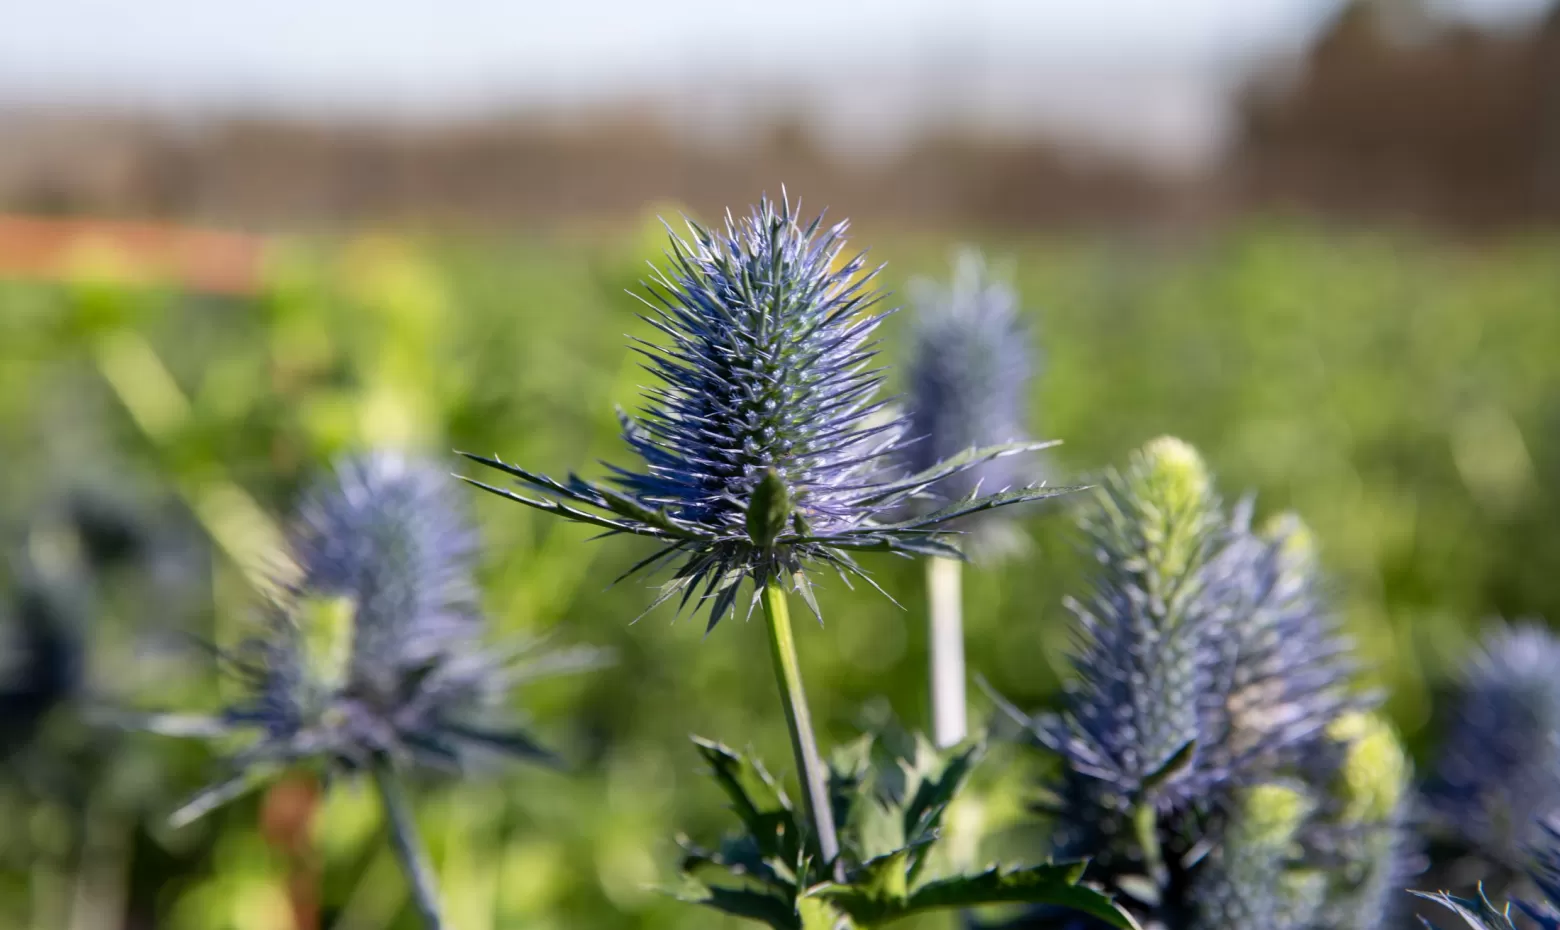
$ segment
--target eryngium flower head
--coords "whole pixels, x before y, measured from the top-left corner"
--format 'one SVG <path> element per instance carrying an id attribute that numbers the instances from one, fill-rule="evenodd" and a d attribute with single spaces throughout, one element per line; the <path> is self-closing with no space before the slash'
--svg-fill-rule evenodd
<path id="1" fill-rule="evenodd" d="M 1072 771 L 1096 780 L 1121 804 L 1174 806 L 1196 789 L 1198 746 L 1217 707 L 1212 699 L 1219 656 L 1215 649 L 1220 617 L 1208 598 L 1209 572 L 1222 538 L 1223 520 L 1208 470 L 1195 449 L 1180 440 L 1168 437 L 1153 440 L 1134 456 L 1125 472 L 1110 472 L 1080 523 L 1099 568 L 1088 600 L 1070 604 L 1079 621 L 1079 644 L 1074 662 L 1080 680 L 1071 687 L 1066 715 L 1044 738 L 1065 757 Z"/>
<path id="2" fill-rule="evenodd" d="M 378 759 L 456 772 L 478 757 L 498 753 L 546 761 L 552 757 L 503 716 L 499 703 L 518 682 L 595 663 L 590 651 L 525 657 L 520 650 L 485 651 L 472 566 L 475 540 L 445 474 L 430 465 L 383 452 L 341 463 L 333 476 L 307 494 L 288 542 L 299 573 L 283 602 L 268 607 L 261 633 L 222 657 L 241 682 L 243 696 L 214 720 L 163 718 L 152 727 L 171 734 L 226 737 L 237 731 L 257 731 L 258 737 L 233 759 L 237 775 L 204 791 L 176 816 L 177 821 L 191 820 L 279 768 L 312 760 L 348 770 L 363 769 Z"/>
<path id="3" fill-rule="evenodd" d="M 1541 824 L 1547 821 L 1560 825 L 1560 639 L 1536 622 L 1492 631 L 1481 648 L 1465 665 L 1447 734 L 1426 793 L 1435 818 L 1485 856 L 1510 867 L 1520 863 Z"/>
<path id="4" fill-rule="evenodd" d="M 1215 686 L 1223 696 L 1218 731 L 1204 753 L 1205 764 L 1231 775 L 1270 774 L 1304 756 L 1340 714 L 1367 703 L 1351 691 L 1350 682 L 1356 670 L 1350 641 L 1342 635 L 1324 597 L 1314 538 L 1298 516 L 1285 513 L 1269 521 L 1259 533 L 1250 529 L 1251 500 L 1240 503 L 1226 533 L 1226 542 L 1213 567 L 1212 599 L 1218 603 L 1225 634 L 1219 645 L 1224 656 Z"/>
<path id="5" fill-rule="evenodd" d="M 388 694 L 412 671 L 473 650 L 483 627 L 472 569 L 477 541 L 447 475 L 432 466 L 394 454 L 380 453 L 340 463 L 334 475 L 305 494 L 290 541 L 291 555 L 300 570 L 293 593 L 296 598 L 343 597 L 351 599 L 353 612 L 350 676 L 357 690 Z"/>
<path id="6" fill-rule="evenodd" d="M 911 473 L 920 472 L 966 450 L 1017 441 L 1024 437 L 1025 407 L 1032 367 L 1028 330 L 1020 321 L 1018 295 L 1008 283 L 991 277 L 978 253 L 966 253 L 957 261 L 952 282 L 946 289 L 930 281 L 918 282 L 915 291 L 915 321 L 906 376 L 908 387 L 905 398 L 909 423 L 906 462 Z M 931 490 L 941 498 L 957 500 L 982 489 L 998 491 L 1026 481 L 1012 458 L 990 461 L 944 479 Z"/>
<path id="7" fill-rule="evenodd" d="M 641 460 L 638 469 L 616 468 L 609 483 L 592 482 L 572 475 L 564 483 L 496 459 L 469 457 L 508 474 L 537 497 L 472 482 L 497 495 L 617 534 L 648 536 L 662 547 L 630 572 L 680 556 L 681 564 L 655 604 L 676 596 L 710 602 L 711 627 L 731 609 L 743 580 L 760 584 L 790 575 L 816 613 L 804 567 L 825 564 L 845 576 L 860 573 L 851 553 L 876 551 L 957 556 L 957 550 L 941 539 L 948 521 L 1009 504 L 1053 496 L 1066 490 L 1033 487 L 959 500 L 931 513 L 896 520 L 910 502 L 941 482 L 997 457 L 1045 445 L 1019 444 L 967 452 L 910 477 L 894 477 L 889 466 L 903 460 L 909 435 L 877 396 L 881 375 L 873 366 L 875 331 L 883 318 L 862 257 L 845 255 L 845 223 L 824 229 L 821 218 L 802 223 L 789 202 L 763 200 L 750 215 L 715 232 L 690 222 L 691 242 L 672 237 L 668 268 L 651 282 L 648 320 L 669 342 L 638 347 L 663 385 L 646 391 L 646 412 L 624 420 L 624 438 Z"/>

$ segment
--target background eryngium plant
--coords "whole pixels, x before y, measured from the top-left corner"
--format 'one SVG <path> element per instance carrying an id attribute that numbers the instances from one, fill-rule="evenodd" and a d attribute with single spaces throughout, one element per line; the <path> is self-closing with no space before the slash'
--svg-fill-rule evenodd
<path id="1" fill-rule="evenodd" d="M 1024 434 L 1025 405 L 1032 365 L 1028 330 L 1020 323 L 1018 297 L 1009 283 L 991 277 L 978 253 L 960 255 L 948 288 L 931 281 L 916 282 L 914 331 L 906 372 L 906 404 L 910 438 L 906 445 L 908 472 L 919 473 L 965 450 L 1021 440 Z M 927 559 L 933 733 L 938 746 L 949 747 L 963 740 L 967 732 L 966 688 L 959 560 L 935 555 Z M 944 478 L 930 489 L 938 498 L 953 500 L 1028 483 L 1012 458 L 991 460 Z M 990 519 L 961 529 L 974 529 L 978 538 L 993 535 Z"/>
<path id="2" fill-rule="evenodd" d="M 1022 719 L 1037 743 L 1059 755 L 1063 768 L 1047 811 L 1059 826 L 1057 855 L 1091 858 L 1090 875 L 1121 894 L 1144 926 L 1169 930 L 1245 930 L 1252 927 L 1358 929 L 1380 927 L 1405 856 L 1402 825 L 1410 774 L 1406 757 L 1390 727 L 1361 711 L 1369 702 L 1351 694 L 1348 649 L 1321 597 L 1310 536 L 1295 517 L 1281 517 L 1259 532 L 1251 529 L 1249 503 L 1226 515 L 1201 456 L 1183 441 L 1162 437 L 1137 452 L 1125 472 L 1110 472 L 1079 520 L 1099 567 L 1091 595 L 1073 608 L 1079 619 L 1078 674 L 1062 714 Z M 1023 927 L 1071 928 L 1077 920 L 1045 910 L 1024 920 Z"/>
<path id="3" fill-rule="evenodd" d="M 509 719 L 501 703 L 515 685 L 536 677 L 595 665 L 601 657 L 592 650 L 528 656 L 518 648 L 491 650 L 482 644 L 483 622 L 472 572 L 476 541 L 447 475 L 430 464 L 383 452 L 344 461 L 304 499 L 288 543 L 297 570 L 281 603 L 268 605 L 260 634 L 220 656 L 244 686 L 241 698 L 214 718 L 158 717 L 151 726 L 169 734 L 223 738 L 252 732 L 253 740 L 229 760 L 234 774 L 204 790 L 173 816 L 176 823 L 190 822 L 283 768 L 311 762 L 334 770 L 371 771 L 381 793 L 393 843 L 412 886 L 416 903 L 427 927 L 442 927 L 436 892 L 401 784 L 400 771 L 412 766 L 459 773 L 483 756 L 504 755 L 539 761 L 554 759 Z"/>
<path id="4" fill-rule="evenodd" d="M 1031 487 L 963 498 L 928 513 L 903 516 L 937 482 L 993 459 L 1045 444 L 1016 444 L 966 452 L 907 478 L 892 473 L 910 441 L 904 420 L 885 415 L 872 337 L 883 318 L 862 255 L 845 256 L 844 223 L 825 229 L 820 217 L 803 223 L 785 199 L 778 204 L 764 198 L 749 216 L 713 231 L 690 222 L 691 242 L 672 236 L 667 270 L 650 282 L 647 321 L 668 338 L 668 344 L 639 346 L 663 384 L 646 392 L 646 412 L 624 420 L 624 438 L 641 459 L 640 469 L 616 468 L 608 484 L 571 476 L 563 483 L 499 460 L 470 456 L 511 476 L 537 497 L 472 482 L 510 500 L 613 532 L 651 537 L 661 546 L 634 570 L 679 557 L 681 562 L 655 604 L 680 595 L 682 604 L 707 605 L 711 628 L 732 609 L 743 582 L 751 582 L 764 609 L 806 809 L 821 861 L 833 864 L 841 852 L 798 667 L 786 597 L 786 581 L 819 613 L 807 572 L 825 565 L 846 579 L 865 576 L 852 556 L 861 550 L 958 557 L 958 549 L 945 539 L 949 521 L 1011 504 L 1051 497 L 1063 490 Z"/>
<path id="5" fill-rule="evenodd" d="M 1560 640 L 1536 621 L 1492 630 L 1462 668 L 1442 746 L 1424 792 L 1431 830 L 1449 867 L 1441 877 L 1461 888 L 1480 881 L 1494 894 L 1505 894 L 1509 884 L 1525 872 L 1530 848 L 1543 837 L 1546 824 L 1560 828 Z"/>

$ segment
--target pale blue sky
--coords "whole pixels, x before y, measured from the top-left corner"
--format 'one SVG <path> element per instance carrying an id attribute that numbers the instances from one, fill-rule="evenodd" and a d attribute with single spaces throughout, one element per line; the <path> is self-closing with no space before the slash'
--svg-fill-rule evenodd
<path id="1" fill-rule="evenodd" d="M 550 3 L 507 0 L 0 0 L 0 101 L 154 104 L 171 108 L 245 106 L 420 115 L 529 104 L 562 107 L 631 95 L 680 99 L 685 119 L 719 125 L 780 95 L 838 125 L 877 124 L 889 132 L 936 108 L 978 120 L 1092 123 L 1096 132 L 1204 137 L 1213 132 L 1220 89 L 1247 62 L 1292 51 L 1340 0 L 791 0 L 781 3 L 734 0 L 572 0 Z M 1531 13 L 1546 0 L 1438 0 L 1464 14 L 1500 22 Z"/>

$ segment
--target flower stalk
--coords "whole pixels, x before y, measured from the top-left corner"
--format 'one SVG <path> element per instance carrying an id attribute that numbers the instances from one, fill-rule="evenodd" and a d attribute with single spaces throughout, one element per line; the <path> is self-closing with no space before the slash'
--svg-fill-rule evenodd
<path id="1" fill-rule="evenodd" d="M 826 771 L 818 751 L 810 714 L 806 702 L 785 590 L 779 579 L 772 578 L 761 588 L 761 599 L 768 629 L 770 650 L 781 695 L 802 793 L 805 814 L 816 836 L 821 856 L 826 865 L 838 861 L 840 847 L 828 795 Z"/>
<path id="2" fill-rule="evenodd" d="M 433 874 L 419 837 L 412 812 L 399 780 L 388 758 L 380 757 L 373 765 L 373 775 L 382 800 L 389 828 L 392 846 L 408 881 L 414 903 L 426 930 L 443 930 L 444 926 Z"/>
<path id="3" fill-rule="evenodd" d="M 934 742 L 938 748 L 945 749 L 962 742 L 967 735 L 966 672 L 962 615 L 962 561 L 935 555 L 925 560 L 929 611 L 929 652 Z"/>

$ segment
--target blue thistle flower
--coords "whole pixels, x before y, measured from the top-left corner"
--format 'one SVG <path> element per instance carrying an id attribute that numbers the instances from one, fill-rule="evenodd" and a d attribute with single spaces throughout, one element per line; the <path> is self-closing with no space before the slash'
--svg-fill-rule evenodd
<path id="1" fill-rule="evenodd" d="M 458 772 L 483 755 L 501 754 L 551 763 L 554 757 L 500 714 L 499 703 L 515 685 L 540 676 L 596 665 L 599 655 L 589 650 L 529 656 L 521 649 L 486 651 L 481 644 L 482 622 L 472 571 L 475 540 L 445 474 L 428 464 L 385 452 L 341 462 L 333 476 L 306 495 L 288 542 L 298 572 L 281 603 L 267 606 L 262 632 L 221 657 L 244 688 L 240 699 L 213 719 L 166 717 L 153 720 L 150 728 L 173 735 L 225 737 L 236 732 L 256 732 L 254 741 L 231 760 L 237 774 L 204 790 L 174 817 L 183 823 L 238 795 L 277 769 L 313 761 L 349 771 L 407 764 Z"/>
<path id="2" fill-rule="evenodd" d="M 909 472 L 921 472 L 967 450 L 1023 440 L 1026 400 L 1033 366 L 1027 329 L 1020 320 L 1018 295 L 1008 283 L 992 277 L 977 252 L 959 256 L 950 285 L 946 288 L 932 281 L 918 281 L 914 289 L 916 312 L 907 372 L 908 441 L 905 450 Z M 1027 482 L 1012 458 L 992 460 L 943 479 L 930 490 L 942 499 L 957 500 L 977 493 L 979 489 L 998 490 Z"/>
<path id="3" fill-rule="evenodd" d="M 1168 809 L 1190 798 L 1206 780 L 1198 775 L 1199 744 L 1207 741 L 1219 655 L 1216 650 L 1221 616 L 1209 599 L 1210 573 L 1222 539 L 1223 519 L 1207 468 L 1195 449 L 1179 440 L 1164 436 L 1137 452 L 1125 472 L 1111 471 L 1079 522 L 1100 569 L 1087 602 L 1069 602 L 1079 622 L 1079 647 L 1073 661 L 1080 680 L 1071 688 L 1066 716 L 1041 728 L 1040 739 L 1063 755 L 1073 772 L 1098 781 L 1102 802 L 1113 808 L 1146 804 Z"/>
<path id="4" fill-rule="evenodd" d="M 1204 755 L 1209 765 L 1229 776 L 1270 774 L 1301 759 L 1324 736 L 1326 728 L 1344 712 L 1367 706 L 1371 702 L 1352 693 L 1350 683 L 1357 670 L 1350 640 L 1340 633 L 1338 623 L 1324 600 L 1314 540 L 1307 526 L 1294 514 L 1280 514 L 1258 533 L 1250 528 L 1252 503 L 1249 498 L 1238 506 L 1226 532 L 1226 542 L 1214 565 L 1210 597 L 1220 605 L 1225 633 L 1216 689 L 1223 694 L 1218 733 Z"/>
<path id="5" fill-rule="evenodd" d="M 1434 819 L 1484 856 L 1508 867 L 1518 865 L 1544 823 L 1560 824 L 1560 670 L 1560 639 L 1536 622 L 1492 631 L 1465 665 L 1444 742 L 1425 793 Z"/>
<path id="6" fill-rule="evenodd" d="M 482 628 L 478 591 L 472 572 L 478 542 L 446 475 L 431 466 L 393 454 L 381 453 L 339 463 L 332 478 L 315 486 L 303 499 L 290 541 L 291 554 L 300 571 L 291 591 L 295 598 L 340 596 L 352 599 L 354 614 L 350 675 L 358 687 L 386 694 L 409 672 L 476 647 Z"/>
<path id="7" fill-rule="evenodd" d="M 748 216 L 713 231 L 690 222 L 691 242 L 672 236 L 668 268 L 649 283 L 646 320 L 668 339 L 667 345 L 638 344 L 662 385 L 647 390 L 644 414 L 623 418 L 623 437 L 641 461 L 637 468 L 614 467 L 609 482 L 592 482 L 571 474 L 563 483 L 494 458 L 467 456 L 508 474 L 535 497 L 472 481 L 478 487 L 513 501 L 604 530 L 652 538 L 661 548 L 632 568 L 629 575 L 673 558 L 683 560 L 651 608 L 680 594 L 682 604 L 708 602 L 711 628 L 731 610 L 744 580 L 758 588 L 788 577 L 818 614 L 806 570 L 819 565 L 865 579 L 852 554 L 867 551 L 958 556 L 944 539 L 949 521 L 1015 503 L 1051 497 L 1068 490 L 1032 487 L 961 499 L 930 513 L 900 519 L 908 504 L 941 482 L 1001 456 L 1045 446 L 1035 443 L 968 451 L 907 478 L 893 476 L 888 465 L 903 460 L 910 440 L 906 423 L 877 398 L 882 373 L 874 367 L 875 333 L 884 316 L 862 255 L 845 255 L 846 222 L 825 228 L 820 217 L 804 223 L 784 198 L 778 204 L 765 198 Z"/>
<path id="8" fill-rule="evenodd" d="M 1161 438 L 1142 448 L 1123 472 L 1110 472 L 1079 521 L 1098 567 L 1088 600 L 1072 605 L 1079 622 L 1076 674 L 1061 715 L 1026 716 L 998 699 L 1004 710 L 1065 763 L 1044 811 L 1054 816 L 1056 855 L 1089 858 L 1092 876 L 1130 903 L 1145 925 L 1193 929 L 1275 927 L 1377 930 L 1391 915 L 1390 896 L 1417 857 L 1403 827 L 1411 768 L 1392 729 L 1364 713 L 1375 698 L 1354 692 L 1351 646 L 1326 603 L 1314 543 L 1301 521 L 1286 513 L 1254 531 L 1250 498 L 1226 515 L 1200 455 L 1179 439 Z M 1059 916 L 1040 910 L 1014 926 L 1055 928 Z"/>

